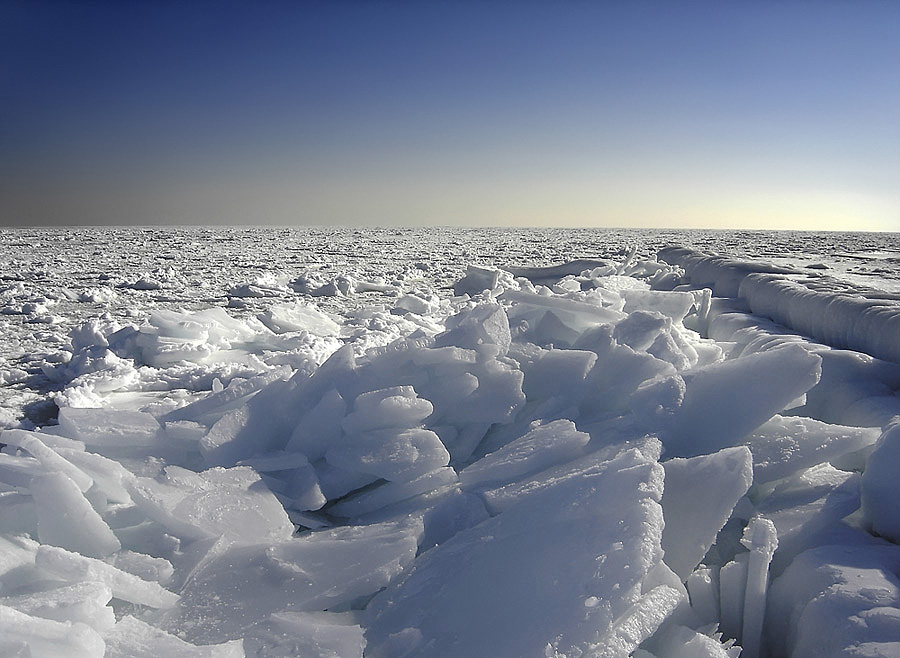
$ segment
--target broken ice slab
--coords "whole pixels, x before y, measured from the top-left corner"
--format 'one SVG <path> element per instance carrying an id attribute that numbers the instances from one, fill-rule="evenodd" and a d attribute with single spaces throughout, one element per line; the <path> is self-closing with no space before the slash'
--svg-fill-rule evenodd
<path id="1" fill-rule="evenodd" d="M 717 624 L 719 617 L 719 589 L 718 570 L 704 567 L 695 570 L 689 577 L 686 584 L 689 594 L 692 611 L 699 624 L 705 625 L 710 624 Z"/>
<path id="2" fill-rule="evenodd" d="M 208 428 L 196 422 L 187 420 L 179 420 L 177 421 L 168 421 L 164 422 L 163 426 L 167 438 L 177 441 L 185 442 L 187 444 L 196 444 L 205 434 Z"/>
<path id="3" fill-rule="evenodd" d="M 592 276 L 601 276 L 607 273 L 612 273 L 616 271 L 615 265 L 610 260 L 581 258 L 552 266 L 507 266 L 503 268 L 517 277 L 523 277 L 537 283 L 552 282 L 567 276 L 586 274 Z"/>
<path id="4" fill-rule="evenodd" d="M 33 499 L 29 494 L 16 491 L 0 491 L 0 534 L 15 535 L 27 534 L 33 537 L 37 527 L 37 516 Z"/>
<path id="5" fill-rule="evenodd" d="M 807 403 L 804 409 L 804 414 L 827 422 L 866 427 L 884 427 L 894 415 L 900 414 L 900 399 L 895 393 L 900 386 L 900 363 L 884 361 L 860 352 L 845 350 L 820 348 L 816 350 L 823 360 L 823 371 L 821 381 L 807 394 Z"/>
<path id="6" fill-rule="evenodd" d="M 661 291 L 655 290 L 625 289 L 620 292 L 625 302 L 623 312 L 630 313 L 636 310 L 652 311 L 660 313 L 676 322 L 681 322 L 690 311 L 695 304 L 695 296 L 689 292 Z"/>
<path id="7" fill-rule="evenodd" d="M 900 541 L 900 516 L 897 509 L 897 503 L 900 490 L 897 474 L 900 467 L 900 419 L 895 418 L 893 423 L 887 427 L 877 442 L 874 450 L 868 460 L 861 482 L 862 503 L 865 520 L 875 532 L 895 542 Z"/>
<path id="8" fill-rule="evenodd" d="M 327 448 L 341 437 L 341 421 L 346 414 L 347 406 L 339 392 L 332 388 L 323 394 L 316 404 L 300 418 L 286 445 L 286 451 L 299 451 L 306 455 L 310 461 L 316 461 L 324 457 Z"/>
<path id="9" fill-rule="evenodd" d="M 579 349 L 590 350 L 598 355 L 598 359 L 587 375 L 585 382 L 585 396 L 579 406 L 582 420 L 587 421 L 613 415 L 619 415 L 627 412 L 630 398 L 636 389 L 643 383 L 654 378 L 674 375 L 675 369 L 671 364 L 646 353 L 636 351 L 625 345 L 618 345 L 612 335 L 613 328 L 608 325 L 600 325 L 586 331 L 574 346 Z"/>
<path id="10" fill-rule="evenodd" d="M 234 640 L 219 644 L 197 646 L 184 641 L 178 637 L 127 614 L 102 636 L 106 644 L 105 658 L 245 658 L 245 653 L 240 640 Z"/>
<path id="11" fill-rule="evenodd" d="M 457 484 L 459 479 L 455 470 L 450 467 L 443 467 L 407 482 L 386 482 L 372 489 L 368 489 L 347 497 L 327 509 L 329 514 L 347 518 L 355 518 L 381 509 L 396 503 L 433 490 Z"/>
<path id="12" fill-rule="evenodd" d="M 295 469 L 306 465 L 310 462 L 305 455 L 301 453 L 281 451 L 275 451 L 248 458 L 240 461 L 236 466 L 244 466 L 249 467 L 260 473 L 271 473 Z"/>
<path id="13" fill-rule="evenodd" d="M 422 316 L 427 316 L 434 313 L 440 308 L 441 302 L 440 298 L 436 295 L 423 292 L 403 294 L 396 301 L 392 313 L 403 315 L 410 313 Z"/>
<path id="14" fill-rule="evenodd" d="M 17 455 L 11 455 L 0 451 L 0 483 L 6 488 L 14 490 L 27 490 L 31 479 L 47 472 L 43 464 L 36 458 Z"/>
<path id="15" fill-rule="evenodd" d="M 345 437 L 336 445 L 330 447 L 326 453 L 326 460 L 331 464 L 340 468 L 369 474 L 392 481 L 409 481 L 448 464 L 450 456 L 437 434 L 429 430 L 418 428 L 406 429 L 389 428 L 374 430 L 352 437 Z"/>
<path id="16" fill-rule="evenodd" d="M 232 317 L 220 306 L 192 312 L 182 312 L 161 309 L 152 311 L 148 321 L 131 340 L 135 343 L 130 352 L 144 363 L 159 368 L 165 368 L 185 362 L 192 363 L 202 363 L 211 355 L 220 350 L 226 350 L 252 340 L 259 331 L 247 322 Z M 110 342 L 115 347 L 116 337 L 111 335 Z"/>
<path id="17" fill-rule="evenodd" d="M 34 430 L 41 442 L 53 450 L 65 449 L 81 451 L 85 451 L 86 447 L 83 442 L 63 436 L 62 430 L 58 425 L 40 427 Z"/>
<path id="18" fill-rule="evenodd" d="M 34 573 L 35 554 L 39 546 L 37 542 L 26 536 L 6 536 L 0 535 L 0 594 L 16 590 L 19 586 L 28 584 L 35 580 Z"/>
<path id="19" fill-rule="evenodd" d="M 86 581 L 51 589 L 13 596 L 0 597 L 0 604 L 12 607 L 27 614 L 60 622 L 81 622 L 100 632 L 110 629 L 115 623 L 115 616 L 112 608 L 108 606 L 112 596 L 110 588 L 101 582 Z"/>
<path id="20" fill-rule="evenodd" d="M 789 344 L 777 349 L 736 358 L 665 378 L 656 379 L 643 384 L 631 397 L 631 408 L 636 420 L 648 431 L 657 432 L 665 447 L 665 457 L 687 457 L 710 453 L 732 445 L 764 423 L 816 384 L 821 374 L 821 357 L 795 344 Z"/>
<path id="21" fill-rule="evenodd" d="M 157 478 L 136 478 L 127 484 L 132 498 L 148 517 L 164 526 L 174 535 L 190 540 L 221 536 L 234 540 L 277 541 L 291 536 L 294 529 L 282 505 L 262 481 L 258 473 L 248 467 L 225 469 L 218 467 L 198 473 L 175 466 L 167 466 Z"/>
<path id="22" fill-rule="evenodd" d="M 589 643 L 587 655 L 603 658 L 615 658 L 630 654 L 637 649 L 640 644 L 652 636 L 684 600 L 680 592 L 668 586 L 660 585 L 643 594 L 633 606 L 614 623 L 610 629 L 598 641 Z"/>
<path id="23" fill-rule="evenodd" d="M 256 445 L 258 437 L 249 429 L 252 424 L 251 417 L 251 411 L 246 404 L 236 409 L 229 411 L 217 420 L 199 442 L 200 451 L 204 458 L 205 464 L 213 466 L 231 466 L 245 458 L 249 457 L 261 449 L 266 449 L 267 445 Z"/>
<path id="24" fill-rule="evenodd" d="M 108 563 L 122 570 L 137 576 L 144 580 L 154 581 L 166 587 L 171 582 L 174 574 L 174 567 L 168 560 L 129 550 L 122 550 L 106 559 Z"/>
<path id="25" fill-rule="evenodd" d="M 314 612 L 278 612 L 271 615 L 266 624 L 272 631 L 263 639 L 264 645 L 268 651 L 267 655 L 282 655 L 301 656 L 305 658 L 362 658 L 365 646 L 363 630 L 358 624 L 354 613 Z"/>
<path id="26" fill-rule="evenodd" d="M 823 545 L 801 553 L 770 587 L 765 633 L 772 655 L 784 655 L 793 658 L 818 658 L 822 656 L 865 656 L 875 658 L 893 658 L 900 655 L 900 581 L 896 575 L 900 570 L 900 548 L 860 533 L 857 542 L 839 545 Z"/>
<path id="27" fill-rule="evenodd" d="M 59 411 L 59 423 L 61 428 L 70 437 L 84 442 L 87 446 L 102 450 L 104 448 L 116 448 L 147 447 L 152 446 L 157 442 L 161 429 L 159 422 L 151 415 L 143 412 L 97 408 L 80 408 L 66 407 Z"/>
<path id="28" fill-rule="evenodd" d="M 230 544 L 218 541 L 191 574 L 182 591 L 182 602 L 168 622 L 190 641 L 204 643 L 240 638 L 252 633 L 251 629 L 274 613 L 317 611 L 356 601 L 381 589 L 406 567 L 415 556 L 422 531 L 421 519 L 405 521 L 313 531 L 300 537 L 273 544 Z"/>
<path id="29" fill-rule="evenodd" d="M 491 291 L 497 286 L 500 276 L 500 272 L 497 268 L 483 267 L 472 264 L 468 264 L 466 270 L 466 274 L 460 279 L 454 283 L 453 290 L 455 295 L 460 296 L 466 294 L 473 296 L 477 295 L 485 291 Z"/>
<path id="30" fill-rule="evenodd" d="M 358 395 L 353 402 L 353 411 L 345 416 L 341 421 L 341 426 L 348 435 L 357 435 L 371 430 L 389 428 L 411 428 L 419 425 L 434 411 L 430 401 L 418 397 L 412 386 L 398 386 L 371 391 Z"/>
<path id="31" fill-rule="evenodd" d="M 17 447 L 25 451 L 40 461 L 42 466 L 49 471 L 57 471 L 65 474 L 77 485 L 82 492 L 87 492 L 94 482 L 91 477 L 62 456 L 55 450 L 44 443 L 44 437 L 41 433 L 21 430 L 5 430 L 0 433 L 0 444 L 5 444 Z"/>
<path id="32" fill-rule="evenodd" d="M 571 462 L 552 467 L 542 472 L 480 493 L 490 514 L 496 515 L 513 506 L 529 496 L 554 486 L 558 483 L 577 477 L 598 477 L 612 466 L 621 467 L 626 462 L 636 467 L 649 460 L 658 461 L 661 448 L 660 442 L 654 437 L 642 437 L 636 440 L 613 444 L 599 449 Z"/>
<path id="33" fill-rule="evenodd" d="M 597 355 L 590 351 L 570 349 L 540 350 L 533 362 L 521 368 L 525 372 L 522 388 L 529 401 L 556 396 L 563 396 L 574 401 L 582 397 L 585 378 L 597 359 Z"/>
<path id="34" fill-rule="evenodd" d="M 875 443 L 881 433 L 879 429 L 827 424 L 814 419 L 801 417 L 786 417 L 775 415 L 741 441 L 751 449 L 754 462 L 754 482 L 757 486 L 786 477 L 811 467 L 862 449 Z"/>
<path id="35" fill-rule="evenodd" d="M 106 498 L 108 502 L 127 504 L 132 502 L 124 483 L 134 476 L 117 461 L 92 452 L 73 450 L 66 448 L 57 448 L 59 454 L 92 478 L 95 490 L 99 490 Z"/>
<path id="36" fill-rule="evenodd" d="M 757 504 L 757 511 L 773 522 L 777 530 L 779 547 L 773 562 L 773 572 L 779 575 L 798 553 L 812 546 L 839 537 L 839 522 L 860 507 L 859 474 L 839 470 L 826 463 L 801 472 L 788 479 L 779 482 L 774 491 Z"/>
<path id="37" fill-rule="evenodd" d="M 354 523 L 378 523 L 405 518 L 421 518 L 424 525 L 424 533 L 419 539 L 419 553 L 424 552 L 442 543 L 462 530 L 473 527 L 489 517 L 482 501 L 477 495 L 462 491 L 456 486 L 451 485 L 429 491 L 422 494 L 393 504 L 353 519 Z"/>
<path id="38" fill-rule="evenodd" d="M 463 469 L 459 475 L 461 485 L 465 488 L 471 488 L 490 483 L 496 486 L 574 459 L 582 455 L 584 447 L 590 439 L 590 435 L 577 430 L 574 423 L 569 420 L 557 420 L 537 427 L 523 436 L 509 443 Z"/>
<path id="39" fill-rule="evenodd" d="M 500 514 L 458 534 L 421 555 L 403 575 L 372 600 L 366 609 L 367 654 L 373 658 L 385 656 L 521 656 L 586 653 L 616 629 L 634 628 L 633 640 L 651 634 L 664 616 L 669 604 L 650 605 L 659 614 L 651 620 L 640 605 L 642 580 L 661 558 L 662 511 L 659 505 L 663 483 L 662 467 L 633 449 L 602 465 L 562 472 L 521 493 Z"/>
<path id="40" fill-rule="evenodd" d="M 29 489 L 34 499 L 37 517 L 37 534 L 42 543 L 58 546 L 92 557 L 103 558 L 121 549 L 120 542 L 92 505 L 84 496 L 74 481 L 61 472 L 51 472 L 31 478 Z"/>
<path id="41" fill-rule="evenodd" d="M 116 527 L 114 531 L 125 549 L 150 555 L 163 556 L 170 559 L 176 555 L 182 544 L 180 539 L 168 533 L 166 527 L 153 521 L 145 520 L 134 524 L 120 527 Z M 129 508 L 138 511 L 143 519 L 147 517 L 135 505 Z"/>
<path id="42" fill-rule="evenodd" d="M 752 459 L 748 449 L 742 446 L 688 459 L 676 458 L 664 462 L 665 474 L 665 487 L 662 502 L 666 525 L 662 538 L 665 563 L 685 582 L 715 541 L 717 534 L 728 520 L 739 499 L 747 492 L 752 482 Z"/>
<path id="43" fill-rule="evenodd" d="M 378 476 L 338 467 L 331 464 L 326 460 L 322 459 L 313 464 L 323 495 L 329 500 L 334 500 L 379 480 Z"/>
<path id="44" fill-rule="evenodd" d="M 502 360 L 493 358 L 480 363 L 471 372 L 477 379 L 477 388 L 471 393 L 458 401 L 444 419 L 444 423 L 452 422 L 461 428 L 474 424 L 489 423 L 508 423 L 514 418 L 516 413 L 525 403 L 525 396 L 522 391 L 523 373 L 506 359 Z M 458 461 L 469 456 L 454 453 L 454 459 Z M 439 379 L 431 385 L 440 391 Z"/>
<path id="45" fill-rule="evenodd" d="M 314 305 L 302 303 L 276 305 L 257 315 L 258 319 L 272 331 L 279 334 L 290 332 L 306 331 L 312 334 L 320 336 L 337 336 L 340 332 L 340 326 L 330 317 Z"/>
<path id="46" fill-rule="evenodd" d="M 235 378 L 221 391 L 212 393 L 185 406 L 173 410 L 160 419 L 166 423 L 185 420 L 197 422 L 210 426 L 225 413 L 244 404 L 262 389 L 273 382 L 289 378 L 292 370 L 287 366 L 281 366 L 249 378 Z"/>
<path id="47" fill-rule="evenodd" d="M 303 453 L 279 451 L 240 461 L 237 466 L 249 466 L 259 473 L 269 473 L 274 475 L 266 482 L 271 486 L 280 485 L 279 493 L 293 500 L 288 506 L 298 510 L 316 510 L 321 508 L 327 501 L 321 490 L 316 471 Z"/>
<path id="48" fill-rule="evenodd" d="M 637 351 L 647 351 L 660 336 L 671 334 L 673 324 L 671 318 L 654 311 L 635 310 L 614 326 L 613 336 L 619 344 L 628 346 Z"/>
<path id="49" fill-rule="evenodd" d="M 559 338 L 571 337 L 571 341 L 563 341 L 570 345 L 588 328 L 601 324 L 614 324 L 626 317 L 623 313 L 593 303 L 556 295 L 543 295 L 529 292 L 508 290 L 501 296 L 504 301 L 512 303 L 509 313 L 510 323 L 514 325 L 523 321 L 527 324 L 526 338 L 535 333 L 536 343 L 540 344 L 543 339 L 553 339 L 551 334 L 542 335 L 538 328 L 546 314 L 551 314 L 559 324 Z"/>
<path id="50" fill-rule="evenodd" d="M 718 639 L 681 625 L 674 624 L 664 629 L 653 640 L 655 655 L 662 658 L 739 658 L 742 649 L 731 642 L 723 643 Z M 638 658 L 637 653 L 633 653 L 633 657 Z"/>
<path id="51" fill-rule="evenodd" d="M 304 411 L 302 385 L 308 381 L 305 370 L 299 370 L 291 379 L 279 379 L 270 383 L 239 406 L 221 416 L 199 442 L 200 451 L 208 466 L 232 466 L 239 461 L 268 451 L 283 448 Z"/>
<path id="52" fill-rule="evenodd" d="M 744 607 L 747 579 L 749 554 L 745 552 L 737 554 L 734 559 L 723 566 L 719 572 L 719 598 L 720 610 L 719 627 L 725 638 L 739 640 L 743 629 Z"/>
<path id="53" fill-rule="evenodd" d="M 484 346 L 496 346 L 500 355 L 505 354 L 511 341 L 510 323 L 507 313 L 501 305 L 496 303 L 480 303 L 474 307 L 465 309 L 445 321 L 446 331 L 437 335 L 434 341 L 434 347 L 452 346 L 479 351 Z"/>
<path id="54" fill-rule="evenodd" d="M 157 583 L 144 580 L 95 558 L 86 557 L 57 547 L 43 545 L 38 548 L 34 558 L 35 566 L 47 576 L 65 582 L 75 582 L 94 581 L 102 583 L 109 587 L 114 598 L 154 608 L 169 608 L 177 604 L 180 596 L 163 588 Z"/>
<path id="55" fill-rule="evenodd" d="M 30 615 L 8 606 L 0 604 L 0 627 L 2 631 L 0 638 L 0 651 L 12 650 L 16 643 L 25 648 L 17 654 L 23 658 L 104 658 L 105 645 L 100 635 L 93 628 L 82 623 L 61 622 Z"/>

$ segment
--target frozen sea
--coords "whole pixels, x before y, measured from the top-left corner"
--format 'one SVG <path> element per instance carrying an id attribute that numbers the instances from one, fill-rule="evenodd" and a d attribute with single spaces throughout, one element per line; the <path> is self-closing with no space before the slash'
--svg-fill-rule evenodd
<path id="1" fill-rule="evenodd" d="M 730 657 L 900 656 L 900 335 L 900 233 L 544 229 L 370 228 L 93 228 L 0 230 L 0 552 L 0 655 L 32 658 L 378 656 Z"/>
<path id="2" fill-rule="evenodd" d="M 24 416 L 35 423 L 44 423 L 55 414 L 48 395 L 59 383 L 45 377 L 46 365 L 68 358 L 70 330 L 92 319 L 139 324 L 154 309 L 195 310 L 212 306 L 225 307 L 236 317 L 247 317 L 277 303 L 310 298 L 294 283 L 304 278 L 323 283 L 341 276 L 389 283 L 398 290 L 426 290 L 447 297 L 469 264 L 503 267 L 554 265 L 578 259 L 621 259 L 635 248 L 639 257 L 652 258 L 661 247 L 678 245 L 740 259 L 761 260 L 797 268 L 859 286 L 900 294 L 900 233 L 583 229 L 331 228 L 265 228 L 181 227 L 163 228 L 84 227 L 61 229 L 0 229 L 0 333 L 0 401 L 7 424 Z M 320 295 L 315 302 L 337 315 L 365 304 L 383 302 L 384 294 L 374 291 L 351 295 Z"/>

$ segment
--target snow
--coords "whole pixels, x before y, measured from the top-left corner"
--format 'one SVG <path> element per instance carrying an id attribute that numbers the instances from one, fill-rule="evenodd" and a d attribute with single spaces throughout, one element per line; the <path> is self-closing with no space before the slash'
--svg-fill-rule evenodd
<path id="1" fill-rule="evenodd" d="M 694 285 L 710 286 L 718 297 L 738 297 L 745 301 L 752 312 L 837 348 L 849 348 L 891 361 L 900 361 L 900 300 L 897 295 L 857 286 L 844 285 L 790 268 L 775 267 L 765 263 L 744 262 L 682 248 L 669 248 L 660 251 L 660 259 L 683 268 Z"/>
<path id="2" fill-rule="evenodd" d="M 750 658 L 849 655 L 896 656 L 900 645 L 900 520 L 897 478 L 900 417 L 897 291 L 879 289 L 835 249 L 825 270 L 770 251 L 761 237 L 756 252 L 722 257 L 691 248 L 599 247 L 588 234 L 510 233 L 492 249 L 460 251 L 460 232 L 434 230 L 425 241 L 399 230 L 389 238 L 409 251 L 406 259 L 376 251 L 366 260 L 355 242 L 335 257 L 340 233 L 315 233 L 293 252 L 283 234 L 262 261 L 249 233 L 236 230 L 216 250 L 194 243 L 208 263 L 192 262 L 197 271 L 147 263 L 88 274 L 56 291 L 52 272 L 22 265 L 0 293 L 10 348 L 0 356 L 0 389 L 9 405 L 0 442 L 0 655 L 54 658 L 163 655 L 176 657 L 595 656 Z M 110 232 L 102 254 L 115 252 L 130 234 Z"/>

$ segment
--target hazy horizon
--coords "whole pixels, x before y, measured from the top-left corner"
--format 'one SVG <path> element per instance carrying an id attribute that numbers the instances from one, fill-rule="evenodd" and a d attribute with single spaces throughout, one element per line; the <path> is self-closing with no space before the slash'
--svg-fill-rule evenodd
<path id="1" fill-rule="evenodd" d="M 316 2 L 208 3 L 8 2 L 0 12 L 0 224 L 4 226 L 179 225 L 453 226 L 900 231 L 900 4 L 885 2 L 795 2 L 482 3 Z"/>

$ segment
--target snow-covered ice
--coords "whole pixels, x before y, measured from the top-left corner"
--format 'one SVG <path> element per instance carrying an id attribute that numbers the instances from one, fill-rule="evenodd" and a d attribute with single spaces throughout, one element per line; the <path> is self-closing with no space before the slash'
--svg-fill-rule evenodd
<path id="1" fill-rule="evenodd" d="M 86 245 L 87 232 L 0 232 L 9 245 L 0 295 L 0 361 L 0 655 L 56 658 L 158 656 L 221 658 L 450 656 L 794 658 L 831 655 L 897 656 L 900 651 L 900 339 L 900 237 L 845 234 L 830 241 L 801 234 L 631 233 L 572 231 L 387 230 L 113 229 L 91 236 L 97 258 L 78 264 L 64 251 Z"/>

